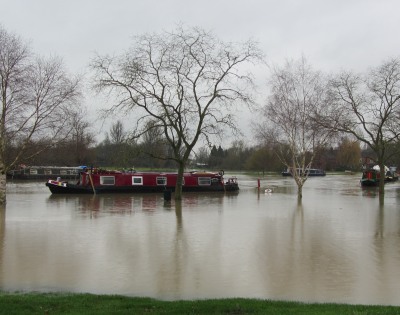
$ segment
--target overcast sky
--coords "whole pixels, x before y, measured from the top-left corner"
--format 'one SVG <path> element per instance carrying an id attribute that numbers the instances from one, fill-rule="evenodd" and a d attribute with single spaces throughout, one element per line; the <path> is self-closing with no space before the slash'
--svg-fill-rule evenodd
<path id="1" fill-rule="evenodd" d="M 179 22 L 187 26 L 198 26 L 212 31 L 223 41 L 240 41 L 252 38 L 258 41 L 265 54 L 269 64 L 281 64 L 286 59 L 297 59 L 303 54 L 314 68 L 330 72 L 334 72 L 345 69 L 363 72 L 369 67 L 378 65 L 387 58 L 400 56 L 400 0 L 247 0 L 243 1 L 233 0 L 108 0 L 0 0 L 0 23 L 7 31 L 16 33 L 30 43 L 34 51 L 42 55 L 60 55 L 71 72 L 82 73 L 87 72 L 87 66 L 94 54 L 121 53 L 132 44 L 131 39 L 133 35 L 174 29 Z"/>

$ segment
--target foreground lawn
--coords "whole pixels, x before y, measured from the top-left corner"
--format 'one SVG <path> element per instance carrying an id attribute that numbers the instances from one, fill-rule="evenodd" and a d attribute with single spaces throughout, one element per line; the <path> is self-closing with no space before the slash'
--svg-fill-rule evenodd
<path id="1" fill-rule="evenodd" d="M 316 314 L 350 314 L 354 315 L 369 314 L 400 314 L 400 307 L 388 306 L 374 306 L 331 304 L 311 304 L 291 302 L 286 302 L 239 298 L 235 299 L 202 300 L 188 301 L 162 301 L 149 298 L 143 298 L 108 295 L 76 294 L 40 293 L 10 293 L 0 292 L 0 314 L 305 314 L 309 315 Z"/>

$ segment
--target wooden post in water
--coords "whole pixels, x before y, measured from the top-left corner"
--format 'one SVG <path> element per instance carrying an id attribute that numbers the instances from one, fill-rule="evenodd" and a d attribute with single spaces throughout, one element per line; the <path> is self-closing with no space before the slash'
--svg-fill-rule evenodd
<path id="1" fill-rule="evenodd" d="M 91 174 L 92 176 L 92 170 L 90 170 L 89 174 L 89 178 L 93 191 L 94 194 L 96 194 L 96 192 L 93 181 Z"/>

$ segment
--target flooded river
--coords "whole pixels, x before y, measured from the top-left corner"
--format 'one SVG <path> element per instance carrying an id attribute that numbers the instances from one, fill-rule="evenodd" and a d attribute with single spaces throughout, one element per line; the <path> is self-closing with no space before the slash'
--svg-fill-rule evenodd
<path id="1" fill-rule="evenodd" d="M 359 184 L 359 175 L 331 175 L 321 178 L 310 178 L 305 184 L 302 204 L 298 204 L 295 184 L 291 178 L 269 176 L 261 180 L 261 192 L 257 191 L 257 177 L 238 175 L 241 191 L 234 194 L 185 194 L 182 203 L 166 202 L 160 194 L 79 196 L 53 196 L 42 182 L 8 182 L 7 208 L 0 210 L 0 290 L 91 292 L 103 294 L 120 294 L 132 296 L 147 296 L 165 300 L 240 297 L 318 302 L 332 302 L 400 305 L 400 183 L 387 183 L 386 188 L 385 205 L 380 207 L 376 188 L 362 189 Z M 264 193 L 266 188 L 271 188 L 273 193 Z"/>

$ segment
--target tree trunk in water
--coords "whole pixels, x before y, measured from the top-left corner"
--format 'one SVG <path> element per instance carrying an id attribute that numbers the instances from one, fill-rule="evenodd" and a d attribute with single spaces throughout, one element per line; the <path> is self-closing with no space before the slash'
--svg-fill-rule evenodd
<path id="1" fill-rule="evenodd" d="M 302 199 L 302 188 L 304 184 L 304 181 L 302 177 L 301 177 L 302 175 L 296 173 L 296 170 L 294 174 L 293 175 L 293 176 L 298 188 L 298 201 L 300 202 Z"/>
<path id="2" fill-rule="evenodd" d="M 302 185 L 298 184 L 298 201 L 301 201 L 302 199 Z"/>
<path id="3" fill-rule="evenodd" d="M 175 188 L 175 200 L 182 200 L 182 187 L 183 181 L 184 165 L 185 167 L 184 163 L 179 163 L 178 173 L 177 178 L 177 180 Z"/>
<path id="4" fill-rule="evenodd" d="M 379 189 L 379 203 L 380 205 L 384 205 L 384 197 L 385 191 L 384 193 L 385 176 L 386 176 L 385 171 L 385 166 L 380 164 L 379 163 L 380 171 Z"/>
<path id="5" fill-rule="evenodd" d="M 177 224 L 177 229 L 178 231 L 182 231 L 183 226 L 182 211 L 182 201 L 179 200 L 175 202 L 175 209 Z"/>
<path id="6" fill-rule="evenodd" d="M 1 161 L 0 163 L 0 205 L 5 205 L 6 203 L 6 174 L 5 170 L 4 165 Z"/>

